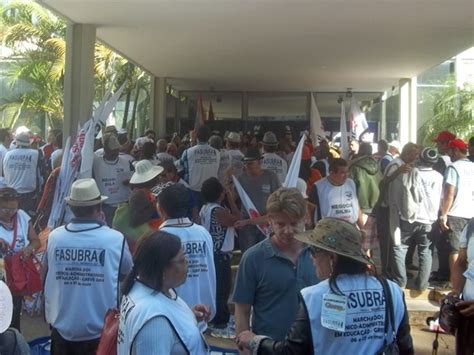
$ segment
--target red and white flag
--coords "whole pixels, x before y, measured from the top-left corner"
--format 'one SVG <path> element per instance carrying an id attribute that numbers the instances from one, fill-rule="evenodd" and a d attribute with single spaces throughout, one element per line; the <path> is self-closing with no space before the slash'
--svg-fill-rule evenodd
<path id="1" fill-rule="evenodd" d="M 349 155 L 349 151 L 348 136 L 346 119 L 345 108 L 345 104 L 343 100 L 341 103 L 341 109 L 340 128 L 340 132 L 341 134 L 340 139 L 341 157 L 344 159 L 348 159 Z"/>
<path id="2" fill-rule="evenodd" d="M 250 219 L 255 219 L 261 216 L 253 203 L 235 176 L 232 176 L 235 188 L 241 200 L 244 207 L 249 215 Z M 271 233 L 271 228 L 269 224 L 255 225 L 266 237 L 269 237 Z"/>
<path id="3" fill-rule="evenodd" d="M 325 132 L 324 127 L 322 123 L 318 108 L 317 108 L 315 100 L 313 93 L 311 93 L 311 101 L 310 124 L 310 129 L 311 139 L 314 146 L 316 146 L 320 140 L 325 138 Z"/>
<path id="4" fill-rule="evenodd" d="M 212 101 L 210 101 L 208 115 L 208 121 L 214 121 L 215 119 L 214 111 L 213 110 Z"/>
<path id="5" fill-rule="evenodd" d="M 351 135 L 352 137 L 360 141 L 362 135 L 368 128 L 368 126 L 365 114 L 361 111 L 356 99 L 352 95 L 351 101 L 349 119 L 350 117 Z"/>
<path id="6" fill-rule="evenodd" d="M 306 138 L 306 133 L 303 133 L 292 159 L 284 182 L 283 183 L 283 187 L 290 188 L 296 188 L 301 164 L 301 160 L 303 148 Z"/>

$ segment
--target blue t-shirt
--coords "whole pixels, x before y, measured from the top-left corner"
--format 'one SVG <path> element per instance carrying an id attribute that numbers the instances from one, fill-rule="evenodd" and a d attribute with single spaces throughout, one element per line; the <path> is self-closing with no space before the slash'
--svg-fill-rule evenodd
<path id="1" fill-rule="evenodd" d="M 309 248 L 305 248 L 301 253 L 296 266 L 292 261 L 273 246 L 271 239 L 267 238 L 249 249 L 244 253 L 239 266 L 233 298 L 234 303 L 249 304 L 253 306 L 252 321 L 253 332 L 260 335 L 267 335 L 276 340 L 282 340 L 290 328 L 297 314 L 299 300 L 298 296 L 301 289 L 315 284 L 319 281 L 316 276 L 316 271 L 311 259 Z"/>

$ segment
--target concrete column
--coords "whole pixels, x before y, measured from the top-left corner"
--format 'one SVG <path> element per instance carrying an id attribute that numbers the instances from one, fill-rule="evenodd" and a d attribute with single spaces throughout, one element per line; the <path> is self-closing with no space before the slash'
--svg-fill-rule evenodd
<path id="1" fill-rule="evenodd" d="M 163 137 L 166 133 L 166 114 L 167 112 L 166 107 L 167 99 L 166 84 L 167 80 L 164 78 L 153 77 L 152 79 L 151 86 L 152 90 L 150 106 L 150 128 L 154 129 L 157 133 L 157 137 Z"/>
<path id="2" fill-rule="evenodd" d="M 242 92 L 241 111 L 242 116 L 242 120 L 244 123 L 242 126 L 243 133 L 245 134 L 248 130 L 248 126 L 246 121 L 248 120 L 248 92 L 244 91 L 246 92 Z"/>
<path id="3" fill-rule="evenodd" d="M 411 97 L 410 90 L 410 79 L 400 79 L 399 84 L 399 140 L 402 145 L 406 144 L 409 140 L 409 126 L 411 109 L 410 108 L 410 101 Z"/>
<path id="4" fill-rule="evenodd" d="M 64 139 L 70 136 L 74 137 L 77 133 L 77 127 L 89 119 L 92 115 L 94 91 L 94 55 L 96 36 L 96 29 L 94 25 L 76 24 L 68 24 L 66 32 L 66 54 L 65 67 L 64 90 Z"/>

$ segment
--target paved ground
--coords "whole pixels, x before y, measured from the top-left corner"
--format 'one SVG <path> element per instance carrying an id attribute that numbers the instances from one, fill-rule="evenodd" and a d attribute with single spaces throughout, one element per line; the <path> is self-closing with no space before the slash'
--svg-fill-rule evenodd
<path id="1" fill-rule="evenodd" d="M 29 341 L 38 337 L 47 336 L 49 335 L 49 330 L 47 325 L 44 321 L 42 317 L 39 316 L 31 317 L 27 315 L 22 315 L 22 328 L 25 338 Z M 424 330 L 426 326 L 414 326 L 411 333 L 415 344 L 416 354 L 423 355 L 432 355 L 432 344 L 435 337 L 435 334 Z M 454 337 L 449 335 L 442 334 L 439 338 L 439 346 L 438 355 L 449 355 L 454 354 Z M 234 347 L 234 343 L 228 340 L 210 339 L 210 344 L 223 347 Z"/>

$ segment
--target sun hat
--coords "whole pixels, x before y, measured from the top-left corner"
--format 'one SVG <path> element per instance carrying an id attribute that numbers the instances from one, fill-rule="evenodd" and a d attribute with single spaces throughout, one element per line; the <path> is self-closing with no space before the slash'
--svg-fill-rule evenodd
<path id="1" fill-rule="evenodd" d="M 31 136 L 30 132 L 21 132 L 15 136 L 15 141 L 17 146 L 21 146 L 26 147 L 30 145 L 31 143 Z"/>
<path id="2" fill-rule="evenodd" d="M 389 144 L 389 146 L 396 148 L 399 152 L 401 148 L 401 144 L 400 142 L 396 140 L 392 140 Z"/>
<path id="3" fill-rule="evenodd" d="M 433 139 L 433 142 L 448 142 L 456 138 L 455 134 L 452 133 L 446 130 L 439 133 L 436 138 Z"/>
<path id="4" fill-rule="evenodd" d="M 227 140 L 232 143 L 240 143 L 241 141 L 240 134 L 239 134 L 235 132 L 230 132 L 227 136 Z"/>
<path id="5" fill-rule="evenodd" d="M 302 195 L 304 199 L 307 199 L 308 197 L 306 192 L 307 190 L 307 184 L 302 178 L 298 178 L 297 180 L 296 187 L 298 190 Z"/>
<path id="6" fill-rule="evenodd" d="M 132 176 L 130 180 L 130 184 L 141 184 L 149 181 L 161 174 L 165 169 L 161 166 L 156 166 L 152 164 L 149 160 L 141 160 L 135 164 L 135 171 Z"/>
<path id="7" fill-rule="evenodd" d="M 74 206 L 91 206 L 99 204 L 108 199 L 108 196 L 101 196 L 100 192 L 94 179 L 90 178 L 83 179 L 78 179 L 72 184 L 70 196 L 66 197 L 65 200 L 69 205 Z"/>
<path id="8" fill-rule="evenodd" d="M 344 256 L 364 264 L 371 264 L 370 260 L 362 248 L 362 237 L 360 231 L 352 224 L 343 220 L 332 218 L 324 218 L 318 221 L 318 222 L 313 230 L 297 234 L 296 239 L 315 247 Z"/>
<path id="9" fill-rule="evenodd" d="M 436 150 L 432 148 L 427 147 L 422 150 L 420 154 L 420 160 L 422 163 L 435 164 L 438 160 L 438 154 Z"/>
<path id="10" fill-rule="evenodd" d="M 278 145 L 278 141 L 276 136 L 273 132 L 269 131 L 268 131 L 264 134 L 262 142 L 264 145 L 268 145 L 273 146 Z"/>
<path id="11" fill-rule="evenodd" d="M 252 161 L 259 160 L 263 158 L 258 148 L 248 148 L 247 152 L 246 153 L 242 159 L 243 162 L 247 162 Z"/>
<path id="12" fill-rule="evenodd" d="M 448 148 L 457 148 L 461 150 L 466 150 L 468 149 L 468 145 L 461 139 L 457 138 L 459 139 L 454 139 L 449 142 L 448 144 Z"/>
<path id="13" fill-rule="evenodd" d="M 7 285 L 2 281 L 0 281 L 0 333 L 5 332 L 9 327 L 11 323 L 13 311 L 13 302 L 11 293 Z"/>

